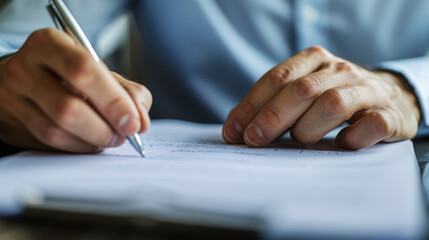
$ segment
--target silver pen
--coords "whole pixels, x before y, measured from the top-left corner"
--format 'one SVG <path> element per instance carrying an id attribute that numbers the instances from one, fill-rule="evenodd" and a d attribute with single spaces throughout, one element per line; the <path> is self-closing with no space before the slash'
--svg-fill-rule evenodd
<path id="1" fill-rule="evenodd" d="M 71 13 L 68 8 L 62 0 L 49 0 L 47 8 L 57 28 L 61 29 L 68 34 L 73 37 L 85 47 L 96 61 L 100 63 L 100 59 L 87 38 L 79 25 L 76 20 Z M 141 139 L 138 133 L 127 137 L 128 140 L 138 153 L 143 157 L 145 157 L 145 153 L 142 140 Z"/>

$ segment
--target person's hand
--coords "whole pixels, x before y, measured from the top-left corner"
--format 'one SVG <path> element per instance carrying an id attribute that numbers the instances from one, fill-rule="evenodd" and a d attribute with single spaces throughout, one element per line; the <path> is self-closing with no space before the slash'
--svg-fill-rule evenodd
<path id="1" fill-rule="evenodd" d="M 124 142 L 126 136 L 145 131 L 150 123 L 148 112 L 152 102 L 151 94 L 146 88 L 138 84 L 127 81 L 117 74 L 112 74 L 105 65 L 94 60 L 86 49 L 75 43 L 73 39 L 61 31 L 53 29 L 44 29 L 32 33 L 19 51 L 0 62 L 0 139 L 6 143 L 20 147 L 34 149 L 54 149 L 82 153 L 98 152 L 107 147 L 118 146 Z"/>
<path id="2" fill-rule="evenodd" d="M 420 119 L 420 110 L 415 96 L 410 88 L 400 76 L 387 72 L 378 72 L 370 71 L 333 55 L 323 48 L 315 46 L 303 51 L 267 72 L 255 85 L 241 102 L 231 111 L 223 128 L 223 138 L 230 143 L 240 143 L 244 142 L 250 147 L 264 147 L 288 130 L 296 141 L 302 144 L 309 145 L 317 143 L 324 135 L 347 120 L 351 125 L 341 130 L 336 139 L 336 144 L 342 147 L 352 149 L 359 149 L 367 147 L 381 141 L 389 142 L 412 138 L 417 132 Z"/>

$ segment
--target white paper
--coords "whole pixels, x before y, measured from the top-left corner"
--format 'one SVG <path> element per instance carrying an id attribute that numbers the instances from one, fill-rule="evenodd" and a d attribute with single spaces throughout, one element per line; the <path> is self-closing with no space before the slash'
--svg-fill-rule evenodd
<path id="1" fill-rule="evenodd" d="M 168 120 L 155 120 L 149 132 L 142 135 L 147 157 L 142 159 L 128 143 L 118 148 L 109 149 L 97 155 L 78 155 L 29 151 L 0 161 L 0 214 L 12 213 L 20 208 L 21 193 L 30 186 L 41 190 L 45 193 L 65 198 L 86 199 L 117 203 L 134 203 L 150 199 L 204 212 L 223 213 L 233 216 L 257 216 L 267 223 L 263 233 L 266 237 L 299 236 L 311 237 L 318 236 L 340 236 L 413 238 L 421 236 L 426 219 L 418 171 L 411 141 L 378 145 L 358 151 L 347 151 L 337 148 L 330 137 L 311 147 L 304 147 L 287 138 L 278 141 L 267 148 L 260 149 L 250 148 L 243 145 L 226 145 L 221 138 L 221 126 Z"/>

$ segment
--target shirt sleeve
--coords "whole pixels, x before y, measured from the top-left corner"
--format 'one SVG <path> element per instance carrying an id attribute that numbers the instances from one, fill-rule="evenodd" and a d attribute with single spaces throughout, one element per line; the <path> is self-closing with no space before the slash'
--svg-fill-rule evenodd
<path id="1" fill-rule="evenodd" d="M 0 38 L 0 58 L 4 57 L 5 56 L 13 53 L 17 51 L 19 49 L 14 48 L 9 45 L 4 41 L 3 42 Z"/>
<path id="2" fill-rule="evenodd" d="M 37 29 L 42 28 L 50 27 L 54 26 L 48 21 L 50 20 L 45 7 L 46 3 L 45 1 L 36 0 L 32 1 L 16 0 L 14 1 L 8 1 L 2 8 L 0 12 L 0 57 L 16 52 L 24 42 L 30 33 Z"/>
<path id="3" fill-rule="evenodd" d="M 20 48 L 31 33 L 39 29 L 48 28 L 54 28 L 55 26 L 46 8 L 47 0 L 11 0 L 3 6 L 0 12 L 0 57 L 16 52 Z M 83 29 L 90 41 L 96 46 L 98 41 L 103 32 L 118 16 L 129 8 L 129 1 L 103 0 L 66 0 L 65 2 Z"/>
<path id="4" fill-rule="evenodd" d="M 400 74 L 405 77 L 408 82 L 414 90 L 417 98 L 420 105 L 422 115 L 422 119 L 419 125 L 419 129 L 416 137 L 429 136 L 429 56 L 425 56 L 423 57 L 415 58 L 383 62 L 376 65 L 376 69 L 382 70 L 386 70 L 394 72 Z"/>

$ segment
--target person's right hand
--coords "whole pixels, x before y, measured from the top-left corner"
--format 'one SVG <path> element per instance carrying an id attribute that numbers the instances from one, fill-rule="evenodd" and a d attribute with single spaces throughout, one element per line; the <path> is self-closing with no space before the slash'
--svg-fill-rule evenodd
<path id="1" fill-rule="evenodd" d="M 143 86 L 136 84 L 125 84 L 126 80 L 117 75 L 113 75 L 104 64 L 96 62 L 85 48 L 79 45 L 69 36 L 61 31 L 53 29 L 45 29 L 33 32 L 18 52 L 4 59 L 0 64 L 0 139 L 6 143 L 19 147 L 34 149 L 54 149 L 82 153 L 98 152 L 107 147 L 117 146 L 125 142 L 125 137 L 146 130 L 149 125 L 148 111 L 152 101 L 149 91 Z"/>

